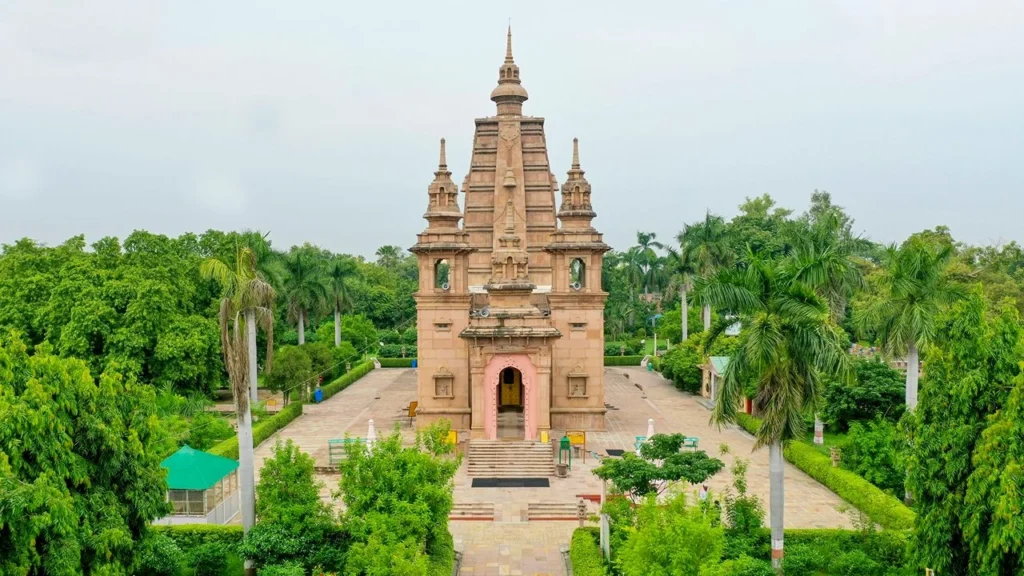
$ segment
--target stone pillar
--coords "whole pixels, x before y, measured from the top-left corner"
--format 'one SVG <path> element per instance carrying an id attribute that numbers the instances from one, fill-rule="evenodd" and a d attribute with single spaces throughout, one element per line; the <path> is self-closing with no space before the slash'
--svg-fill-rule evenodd
<path id="1" fill-rule="evenodd" d="M 487 392 L 485 388 L 483 367 L 473 366 L 470 373 L 469 382 L 471 402 L 471 437 L 481 437 L 485 435 L 485 409 L 484 396 Z"/>

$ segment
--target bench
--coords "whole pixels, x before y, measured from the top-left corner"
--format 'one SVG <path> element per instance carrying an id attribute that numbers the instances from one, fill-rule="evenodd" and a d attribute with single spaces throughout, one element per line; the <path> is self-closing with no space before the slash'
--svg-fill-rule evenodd
<path id="1" fill-rule="evenodd" d="M 695 451 L 698 449 L 699 437 L 685 437 L 683 445 L 683 448 L 691 448 Z"/>
<path id="2" fill-rule="evenodd" d="M 648 440 L 647 436 L 635 436 L 635 442 L 634 446 L 636 452 L 639 453 L 641 446 Z"/>
<path id="3" fill-rule="evenodd" d="M 329 465 L 334 466 L 346 458 L 345 446 L 351 444 L 360 444 L 365 443 L 365 438 L 357 438 L 348 437 L 341 439 L 332 439 L 328 440 L 328 449 Z"/>

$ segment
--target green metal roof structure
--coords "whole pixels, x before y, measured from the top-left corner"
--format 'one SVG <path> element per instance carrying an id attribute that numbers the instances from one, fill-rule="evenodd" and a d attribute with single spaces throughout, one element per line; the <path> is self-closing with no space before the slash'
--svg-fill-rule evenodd
<path id="1" fill-rule="evenodd" d="M 185 445 L 176 452 L 161 462 L 161 467 L 168 469 L 167 479 L 169 490 L 204 490 L 209 489 L 238 468 L 239 464 L 237 461 L 210 454 Z"/>
<path id="2" fill-rule="evenodd" d="M 714 370 L 719 376 L 724 375 L 726 369 L 729 363 L 730 357 L 718 356 L 713 356 L 709 358 L 709 359 Z"/>

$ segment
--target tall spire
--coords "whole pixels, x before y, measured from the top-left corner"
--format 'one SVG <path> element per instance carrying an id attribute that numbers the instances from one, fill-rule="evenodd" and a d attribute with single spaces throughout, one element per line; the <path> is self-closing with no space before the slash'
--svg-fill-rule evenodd
<path id="1" fill-rule="evenodd" d="M 512 64 L 514 63 L 512 51 L 512 40 L 511 25 L 509 24 L 507 35 L 507 43 L 505 59 L 505 64 Z"/>
<path id="2" fill-rule="evenodd" d="M 578 143 L 578 138 L 573 138 L 573 157 L 571 169 L 575 170 L 580 170 L 579 150 Z M 442 138 L 442 156 L 443 152 L 444 141 Z"/>
<path id="3" fill-rule="evenodd" d="M 522 114 L 522 103 L 528 99 L 528 94 L 526 90 L 521 84 L 519 67 L 515 64 L 512 53 L 512 45 L 511 26 L 508 27 L 506 42 L 506 52 L 504 62 L 499 68 L 498 86 L 491 92 L 491 100 L 497 104 L 497 111 L 499 116 L 513 116 Z"/>
<path id="4" fill-rule="evenodd" d="M 440 152 L 439 167 L 439 171 L 447 171 L 446 158 L 446 148 L 445 139 L 441 137 L 440 142 Z"/>

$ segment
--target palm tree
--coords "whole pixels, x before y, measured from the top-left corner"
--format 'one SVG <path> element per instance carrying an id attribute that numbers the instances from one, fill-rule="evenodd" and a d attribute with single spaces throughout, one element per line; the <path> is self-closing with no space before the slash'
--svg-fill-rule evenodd
<path id="1" fill-rule="evenodd" d="M 353 306 L 349 284 L 357 274 L 357 268 L 350 259 L 334 259 L 330 265 L 327 275 L 330 294 L 330 299 L 334 309 L 335 331 L 335 346 L 340 346 L 341 340 L 341 310 Z"/>
<path id="2" fill-rule="evenodd" d="M 770 517 L 773 566 L 778 570 L 782 563 L 784 523 L 784 479 L 783 446 L 788 441 L 803 437 L 804 419 L 820 402 L 822 375 L 849 374 L 849 359 L 843 348 L 840 330 L 830 319 L 828 303 L 796 277 L 796 268 L 791 261 L 769 260 L 748 251 L 748 263 L 743 269 L 726 268 L 721 270 L 701 287 L 706 301 L 719 308 L 731 311 L 736 318 L 721 318 L 708 333 L 708 347 L 737 319 L 743 323 L 738 345 L 725 372 L 712 417 L 718 425 L 735 421 L 745 381 L 756 383 L 757 391 L 753 400 L 764 419 L 757 433 L 755 448 L 769 447 Z"/>
<path id="3" fill-rule="evenodd" d="M 283 263 L 286 274 L 284 282 L 284 296 L 287 308 L 288 321 L 296 322 L 298 331 L 298 345 L 305 344 L 305 328 L 309 314 L 318 314 L 326 307 L 329 295 L 325 281 L 324 260 L 321 255 L 305 247 L 293 249 Z"/>
<path id="4" fill-rule="evenodd" d="M 732 254 L 727 225 L 722 217 L 706 212 L 705 220 L 687 226 L 676 236 L 682 251 L 687 257 L 698 277 L 705 280 L 709 279 L 732 261 Z M 711 324 L 711 305 L 706 298 L 702 298 L 704 306 L 702 311 L 704 330 L 709 331 Z"/>
<path id="5" fill-rule="evenodd" d="M 954 301 L 962 292 L 948 280 L 946 269 L 953 255 L 953 247 L 949 245 L 938 245 L 916 238 L 911 238 L 898 248 L 894 245 L 888 246 L 882 256 L 881 297 L 858 314 L 856 325 L 865 330 L 875 330 L 886 353 L 892 357 L 906 356 L 907 362 L 905 400 L 907 411 L 916 409 L 918 398 L 919 350 L 932 340 L 936 332 L 936 320 L 942 307 Z"/>
<path id="6" fill-rule="evenodd" d="M 258 324 L 263 325 L 267 333 L 266 371 L 270 370 L 273 346 L 273 305 L 275 298 L 274 290 L 257 269 L 256 256 L 249 247 L 238 247 L 234 269 L 217 258 L 206 259 L 200 267 L 202 277 L 215 279 L 221 285 L 223 294 L 220 306 L 219 319 L 222 351 L 232 388 L 236 411 L 239 445 L 240 491 L 243 529 L 247 534 L 255 522 L 254 495 L 254 454 L 252 422 L 250 401 L 256 402 L 257 374 L 256 333 Z M 251 562 L 246 561 L 247 574 L 251 571 Z"/>
<path id="7" fill-rule="evenodd" d="M 850 233 L 849 219 L 836 210 L 830 210 L 816 215 L 806 228 L 800 229 L 794 236 L 792 253 L 796 279 L 812 288 L 829 306 L 831 320 L 837 324 L 843 319 L 848 301 L 856 291 L 864 286 L 864 280 L 859 263 L 864 261 L 858 257 L 871 249 L 871 243 Z M 817 410 L 815 416 L 814 443 L 824 444 L 824 425 Z"/>
<path id="8" fill-rule="evenodd" d="M 688 340 L 688 293 L 693 287 L 694 268 L 693 263 L 689 261 L 688 254 L 670 247 L 667 250 L 666 266 L 670 273 L 669 290 L 677 288 L 680 292 L 681 304 L 681 338 L 684 342 Z"/>
<path id="9" fill-rule="evenodd" d="M 637 244 L 635 248 L 636 264 L 640 269 L 639 279 L 645 296 L 650 292 L 658 290 L 661 286 L 663 278 L 660 268 L 660 260 L 654 249 L 664 249 L 664 245 L 656 240 L 656 233 L 650 232 L 648 233 L 637 231 Z"/>
<path id="10" fill-rule="evenodd" d="M 392 269 L 396 267 L 402 259 L 402 254 L 403 250 L 401 247 L 392 245 L 387 245 L 379 247 L 375 254 L 377 258 L 377 264 L 388 269 Z"/>

